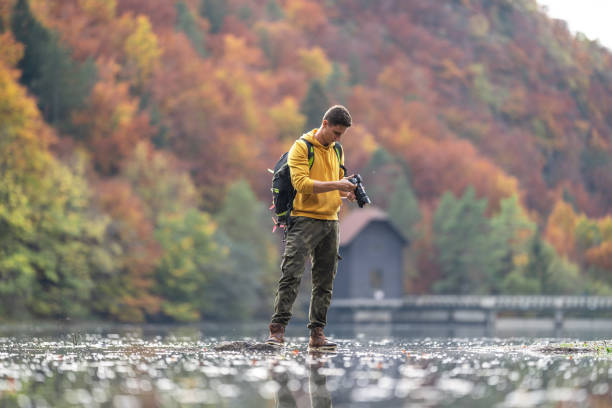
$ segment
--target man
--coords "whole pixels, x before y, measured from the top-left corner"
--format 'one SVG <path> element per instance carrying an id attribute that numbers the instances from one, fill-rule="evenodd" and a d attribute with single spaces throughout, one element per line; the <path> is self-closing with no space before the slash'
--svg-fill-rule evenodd
<path id="1" fill-rule="evenodd" d="M 343 154 L 341 164 L 333 145 L 340 140 L 352 123 L 351 115 L 344 106 L 334 105 L 325 113 L 320 127 L 302 136 L 314 147 L 314 161 L 309 169 L 308 148 L 305 142 L 298 139 L 289 151 L 288 160 L 292 183 L 297 192 L 294 202 L 289 223 L 284 253 L 281 264 L 281 275 L 274 303 L 274 313 L 269 326 L 270 335 L 266 343 L 281 346 L 284 342 L 284 331 L 291 317 L 291 310 L 297 295 L 307 256 L 312 255 L 312 291 L 310 305 L 308 327 L 310 331 L 309 348 L 313 350 L 335 350 L 336 344 L 327 340 L 323 332 L 331 299 L 333 283 L 337 268 L 339 240 L 338 231 L 338 214 L 343 196 L 354 202 L 354 186 L 343 173 L 340 166 L 344 161 Z"/>

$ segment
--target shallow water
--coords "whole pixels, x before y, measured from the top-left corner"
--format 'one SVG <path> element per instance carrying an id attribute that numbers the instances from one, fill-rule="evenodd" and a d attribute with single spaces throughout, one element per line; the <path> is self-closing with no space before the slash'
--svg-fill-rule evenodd
<path id="1" fill-rule="evenodd" d="M 181 406 L 242 407 L 555 407 L 612 407 L 612 356 L 597 353 L 551 354 L 542 350 L 546 344 L 575 342 L 579 339 L 488 338 L 376 337 L 361 333 L 350 338 L 338 336 L 333 339 L 340 345 L 336 354 L 309 354 L 306 347 L 307 338 L 293 336 L 286 347 L 277 352 L 215 351 L 220 342 L 237 340 L 255 342 L 262 339 L 242 336 L 212 337 L 197 329 L 172 330 L 157 334 L 138 329 L 130 330 L 55 333 L 49 335 L 33 333 L 12 334 L 0 337 L 0 407 L 177 407 Z"/>

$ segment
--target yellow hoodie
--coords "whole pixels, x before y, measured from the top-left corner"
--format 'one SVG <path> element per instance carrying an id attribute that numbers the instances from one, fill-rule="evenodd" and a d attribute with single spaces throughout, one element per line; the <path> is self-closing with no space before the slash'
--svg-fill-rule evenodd
<path id="1" fill-rule="evenodd" d="M 335 142 L 326 147 L 319 143 L 314 136 L 319 129 L 313 129 L 302 137 L 312 143 L 314 150 L 314 159 L 313 166 L 309 170 L 308 159 L 308 149 L 306 143 L 298 139 L 293 145 L 289 152 L 288 159 L 292 183 L 297 192 L 293 205 L 292 216 L 302 216 L 325 220 L 337 220 L 339 211 L 342 203 L 339 190 L 316 194 L 313 193 L 314 181 L 335 181 L 341 179 L 343 174 L 334 148 Z M 344 154 L 341 162 L 344 164 Z"/>

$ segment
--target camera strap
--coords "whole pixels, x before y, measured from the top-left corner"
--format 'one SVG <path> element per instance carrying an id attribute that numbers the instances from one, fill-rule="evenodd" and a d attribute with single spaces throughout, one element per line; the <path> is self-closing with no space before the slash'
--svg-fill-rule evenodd
<path id="1" fill-rule="evenodd" d="M 343 172 L 343 176 L 346 176 L 348 173 L 346 167 L 344 165 L 340 164 L 340 168 L 341 168 Z"/>

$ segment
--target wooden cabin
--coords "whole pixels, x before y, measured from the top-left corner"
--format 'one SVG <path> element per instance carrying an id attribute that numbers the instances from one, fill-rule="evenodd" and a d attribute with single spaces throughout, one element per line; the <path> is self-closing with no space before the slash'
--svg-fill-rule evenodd
<path id="1" fill-rule="evenodd" d="M 347 298 L 400 298 L 404 295 L 403 284 L 403 251 L 408 242 L 397 229 L 393 226 L 385 212 L 374 207 L 367 207 L 363 209 L 356 209 L 340 220 L 340 248 L 339 252 L 342 259 L 338 264 L 338 269 L 334 285 L 334 299 Z"/>

